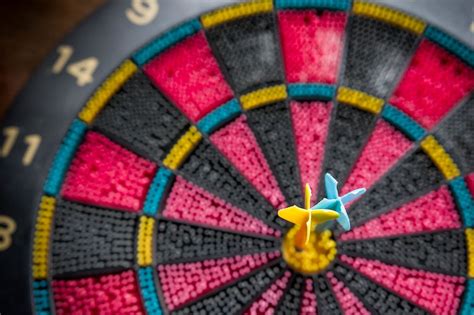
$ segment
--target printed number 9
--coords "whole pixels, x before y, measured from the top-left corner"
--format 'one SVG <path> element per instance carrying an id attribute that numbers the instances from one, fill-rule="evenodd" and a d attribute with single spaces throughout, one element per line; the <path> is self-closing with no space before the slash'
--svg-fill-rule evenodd
<path id="1" fill-rule="evenodd" d="M 131 0 L 131 8 L 128 8 L 125 13 L 128 19 L 133 23 L 137 25 L 144 25 L 148 24 L 153 21 L 153 19 L 158 15 L 159 7 L 158 0 Z"/>

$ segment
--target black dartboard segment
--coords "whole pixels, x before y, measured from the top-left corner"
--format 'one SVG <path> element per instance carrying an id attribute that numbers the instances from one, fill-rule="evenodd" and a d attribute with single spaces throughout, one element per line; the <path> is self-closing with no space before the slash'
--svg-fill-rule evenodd
<path id="1" fill-rule="evenodd" d="M 69 274 L 85 273 L 94 271 L 104 273 L 108 270 L 129 268 L 134 265 L 135 249 L 135 235 L 138 225 L 138 217 L 132 214 L 88 206 L 66 201 L 60 201 L 57 206 L 54 227 L 55 232 L 52 242 L 52 260 L 54 267 L 53 272 L 54 276 L 65 276 Z"/>
<path id="2" fill-rule="evenodd" d="M 257 15 L 245 18 L 221 25 L 207 30 L 207 35 L 217 57 L 221 60 L 224 71 L 228 73 L 230 84 L 238 93 L 243 94 L 264 86 L 279 84 L 283 83 L 284 78 L 282 65 L 280 55 L 280 50 L 275 25 L 275 20 L 273 14 L 269 14 Z"/>
<path id="3" fill-rule="evenodd" d="M 298 313 L 301 308 L 301 303 L 302 295 L 304 288 L 304 277 L 299 275 L 295 275 L 291 280 L 285 292 L 283 297 L 280 301 L 278 307 L 277 305 L 276 314 L 287 314 Z"/>
<path id="4" fill-rule="evenodd" d="M 343 314 L 337 301 L 335 297 L 332 293 L 332 290 L 327 280 L 324 276 L 316 276 L 314 279 L 314 284 L 317 301 L 318 314 Z"/>
<path id="5" fill-rule="evenodd" d="M 158 222 L 157 245 L 157 260 L 161 263 L 165 263 L 191 261 L 198 261 L 211 258 L 222 257 L 228 257 L 237 255 L 278 250 L 279 243 L 275 240 L 242 235 L 234 233 L 175 222 L 165 221 Z"/>
<path id="6" fill-rule="evenodd" d="M 292 124 L 290 115 L 290 111 L 286 102 L 280 102 L 252 110 L 246 113 L 249 124 L 255 135 L 259 144 L 263 151 L 276 177 L 280 187 L 289 205 L 299 204 L 303 201 L 302 197 L 300 179 L 295 150 L 294 137 L 292 133 Z"/>
<path id="7" fill-rule="evenodd" d="M 113 96 L 109 103 L 100 114 L 94 123 L 94 127 L 112 139 L 149 159 L 156 161 L 163 160 L 172 147 L 183 133 L 189 128 L 189 124 L 185 117 L 181 115 L 178 109 L 170 104 L 152 85 L 152 84 L 141 71 L 132 76 L 117 94 Z"/>
<path id="8" fill-rule="evenodd" d="M 357 158 L 359 152 L 373 129 L 376 118 L 373 114 L 345 104 L 337 104 L 334 115 L 331 122 L 329 133 L 326 145 L 326 154 L 324 162 L 324 171 L 322 175 L 328 172 L 334 177 L 338 179 L 338 183 L 342 187 L 353 163 Z M 324 186 L 324 178 L 321 179 L 320 187 Z M 320 190 L 319 195 L 324 196 L 324 191 Z"/>
<path id="9" fill-rule="evenodd" d="M 430 234 L 404 236 L 342 243 L 340 247 L 341 252 L 346 254 L 378 259 L 387 262 L 403 266 L 431 271 L 440 272 L 444 274 L 465 275 L 467 264 L 465 246 L 465 236 L 464 231 L 453 230 Z"/>
<path id="10" fill-rule="evenodd" d="M 474 96 L 472 96 L 440 125 L 439 129 L 435 132 L 435 136 L 441 140 L 445 145 L 446 150 L 456 157 L 456 161 L 458 161 L 458 165 L 462 173 L 468 174 L 474 172 L 474 137 L 472 136 L 474 133 Z"/>
<path id="11" fill-rule="evenodd" d="M 362 1 L 255 0 L 250 2 L 151 1 L 111 2 L 48 58 L 1 127 L 0 166 L 5 184 L 0 187 L 0 268 L 5 289 L 0 291 L 0 313 L 74 314 L 87 313 L 110 314 L 332 314 L 361 313 L 419 314 L 428 312 L 471 314 L 474 291 L 472 276 L 473 217 L 472 132 L 473 50 L 442 30 L 405 13 Z M 303 206 L 302 185 L 307 179 L 315 185 L 327 170 L 338 180 L 341 195 L 350 188 L 369 187 L 363 198 L 347 206 L 353 231 L 333 236 L 330 231 L 317 235 L 313 250 L 292 251 L 291 226 L 276 215 L 285 204 Z M 64 68 L 91 55 L 99 61 L 90 83 L 80 86 L 71 71 L 50 71 L 67 44 L 74 51 Z M 302 257 L 322 265 L 317 271 L 293 264 Z M 454 12 L 458 5 L 450 2 L 447 12 Z M 317 188 L 321 197 L 325 197 L 322 183 Z M 434 4 L 419 12 L 433 10 Z"/>
<path id="12" fill-rule="evenodd" d="M 418 37 L 416 34 L 410 32 L 370 18 L 356 15 L 351 18 L 347 43 L 347 56 L 344 75 L 343 84 L 354 89 L 360 90 L 380 98 L 388 97 L 390 92 L 395 86 L 398 78 L 404 70 L 410 58 Z"/>

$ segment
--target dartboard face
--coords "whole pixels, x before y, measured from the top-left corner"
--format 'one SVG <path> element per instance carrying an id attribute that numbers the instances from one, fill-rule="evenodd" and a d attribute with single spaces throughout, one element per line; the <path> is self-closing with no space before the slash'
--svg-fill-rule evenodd
<path id="1" fill-rule="evenodd" d="M 217 8 L 173 23 L 125 59 L 101 80 L 93 76 L 103 60 L 76 54 L 65 42 L 52 60 L 51 76 L 60 74 L 80 87 L 97 82 L 61 133 L 60 143 L 5 123 L 0 170 L 14 168 L 8 154 L 21 155 L 22 170 L 1 189 L 2 206 L 13 209 L 0 217 L 0 253 L 7 263 L 0 270 L 4 279 L 15 287 L 9 309 L 40 314 L 416 314 L 472 314 L 474 310 L 474 51 L 461 41 L 420 18 L 377 4 L 359 1 L 256 0 Z M 345 231 L 335 223 L 313 233 L 303 249 L 295 247 L 295 227 L 278 216 L 278 210 L 293 205 L 303 206 L 305 183 L 313 190 L 311 205 L 326 197 L 325 173 L 337 178 L 340 195 L 365 186 L 367 193 L 346 206 L 352 229 Z M 150 22 L 160 9 L 156 1 L 134 2 L 124 15 L 137 28 Z M 50 147 L 51 159 L 36 154 L 45 143 Z M 41 122 L 53 129 L 60 119 Z M 61 101 L 69 103 L 67 92 Z"/>

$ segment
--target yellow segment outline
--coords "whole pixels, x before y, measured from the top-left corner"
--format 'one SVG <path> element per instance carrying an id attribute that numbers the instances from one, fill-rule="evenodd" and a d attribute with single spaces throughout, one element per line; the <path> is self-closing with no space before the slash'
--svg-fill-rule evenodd
<path id="1" fill-rule="evenodd" d="M 353 5 L 353 12 L 356 14 L 365 16 L 386 22 L 388 23 L 407 30 L 419 35 L 423 33 L 426 27 L 426 23 L 419 19 L 399 11 L 383 6 L 376 4 L 363 1 L 355 1 Z"/>
<path id="2" fill-rule="evenodd" d="M 153 237 L 155 221 L 152 217 L 142 216 L 139 220 L 139 225 L 137 243 L 137 261 L 138 265 L 142 267 L 149 266 L 153 264 Z"/>
<path id="3" fill-rule="evenodd" d="M 163 162 L 164 166 L 172 170 L 178 169 L 188 156 L 202 139 L 202 135 L 195 126 L 191 126 L 187 132 L 182 136 L 172 148 L 169 153 L 166 157 Z"/>
<path id="4" fill-rule="evenodd" d="M 278 85 L 264 88 L 251 92 L 240 97 L 240 101 L 243 109 L 247 111 L 253 109 L 267 105 L 273 103 L 284 100 L 288 97 L 287 91 L 285 85 Z"/>
<path id="5" fill-rule="evenodd" d="M 421 147 L 426 154 L 430 157 L 433 162 L 442 173 L 447 180 L 451 180 L 461 175 L 460 171 L 455 163 L 452 158 L 439 143 L 433 135 L 429 135 L 420 143 Z"/>
<path id="6" fill-rule="evenodd" d="M 337 101 L 353 106 L 362 110 L 370 112 L 374 114 L 379 114 L 382 109 L 384 104 L 384 100 L 380 98 L 375 97 L 361 91 L 353 89 L 346 87 L 340 87 L 338 90 Z"/>
<path id="7" fill-rule="evenodd" d="M 474 229 L 470 228 L 465 230 L 466 238 L 467 242 L 468 270 L 468 275 L 470 278 L 474 278 Z"/>
<path id="8" fill-rule="evenodd" d="M 123 85 L 137 70 L 137 66 L 130 60 L 126 60 L 108 77 L 89 99 L 85 106 L 79 114 L 80 119 L 89 124 L 93 121 L 99 112 L 100 112 L 110 99 Z"/>
<path id="9" fill-rule="evenodd" d="M 252 1 L 246 2 L 216 10 L 212 12 L 205 14 L 201 17 L 201 22 L 204 28 L 208 29 L 229 21 L 257 14 L 271 12 L 273 11 L 273 4 L 272 0 L 256 0 Z"/>
<path id="10" fill-rule="evenodd" d="M 33 263 L 32 268 L 33 278 L 36 280 L 40 280 L 47 279 L 48 275 L 48 263 L 50 244 L 50 237 L 55 209 L 56 200 L 54 197 L 42 196 L 36 220 L 33 244 Z"/>

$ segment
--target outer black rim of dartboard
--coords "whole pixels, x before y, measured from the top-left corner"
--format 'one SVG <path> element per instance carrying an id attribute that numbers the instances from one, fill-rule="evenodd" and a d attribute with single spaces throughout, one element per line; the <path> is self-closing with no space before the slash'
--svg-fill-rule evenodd
<path id="1" fill-rule="evenodd" d="M 42 144 L 38 151 L 32 164 L 26 168 L 20 162 L 25 149 L 25 145 L 15 145 L 7 158 L 0 158 L 0 177 L 2 181 L 0 188 L 0 214 L 10 216 L 18 225 L 12 245 L 7 251 L 0 253 L 0 268 L 2 275 L 0 294 L 1 313 L 32 313 L 32 283 L 31 270 L 32 236 L 37 207 L 42 194 L 42 186 L 54 156 L 71 122 L 93 92 L 121 62 L 129 57 L 134 51 L 171 27 L 211 10 L 239 2 L 235 0 L 215 0 L 211 1 L 191 0 L 180 1 L 170 0 L 161 0 L 159 16 L 149 24 L 142 26 L 133 25 L 127 20 L 124 12 L 130 5 L 130 1 L 110 1 L 77 27 L 74 31 L 61 41 L 57 46 L 66 44 L 74 47 L 77 59 L 96 56 L 101 62 L 95 73 L 94 83 L 83 87 L 77 87 L 72 78 L 64 74 L 54 75 L 51 71 L 51 67 L 57 57 L 56 51 L 52 52 L 38 68 L 1 123 L 0 129 L 10 126 L 18 126 L 20 131 L 19 137 L 31 134 L 41 134 Z M 429 1 L 430 8 L 446 8 L 439 13 L 444 17 L 439 19 L 432 10 L 424 10 L 428 3 L 401 3 L 395 0 L 374 1 L 401 10 L 419 17 L 465 40 L 471 38 L 459 25 L 456 20 L 459 16 L 451 12 L 456 5 L 442 0 Z M 458 8 L 469 8 L 469 0 L 459 0 Z"/>

